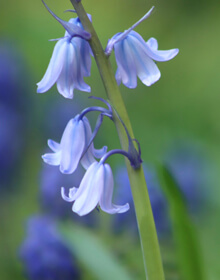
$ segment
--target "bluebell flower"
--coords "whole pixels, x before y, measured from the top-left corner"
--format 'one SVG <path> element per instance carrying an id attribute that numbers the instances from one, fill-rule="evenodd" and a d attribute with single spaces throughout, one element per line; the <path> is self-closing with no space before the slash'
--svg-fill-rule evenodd
<path id="1" fill-rule="evenodd" d="M 145 85 L 150 86 L 156 82 L 160 79 L 161 74 L 154 60 L 157 61 L 167 61 L 173 58 L 177 55 L 179 51 L 178 49 L 174 49 L 163 51 L 158 50 L 158 44 L 156 38 L 150 38 L 146 43 L 144 40 L 136 31 L 131 31 L 126 37 L 121 40 L 117 41 L 117 36 L 119 39 L 122 34 L 118 33 L 111 39 L 115 41 L 114 46 L 116 61 L 118 67 L 116 73 L 116 79 L 118 84 L 123 83 L 126 87 L 131 88 L 135 88 L 137 85 L 137 75 Z"/>
<path id="2" fill-rule="evenodd" d="M 77 89 L 81 91 L 90 92 L 91 90 L 90 86 L 84 82 L 83 77 L 90 75 L 91 61 L 91 50 L 88 42 L 84 39 L 78 36 L 72 36 L 66 31 L 64 37 L 58 40 L 56 44 L 49 64 L 46 72 L 44 76 L 41 81 L 37 83 L 38 87 L 37 92 L 39 93 L 43 93 L 47 91 L 56 83 L 58 92 L 65 97 L 71 99 L 74 95 L 74 89 Z M 76 19 L 70 19 L 69 22 L 72 25 L 82 29 L 82 35 L 84 31 L 80 21 L 77 17 Z"/>
<path id="3" fill-rule="evenodd" d="M 113 176 L 112 171 L 109 165 L 101 162 L 94 162 L 87 170 L 80 184 L 79 188 L 74 187 L 69 190 L 69 194 L 67 197 L 65 194 L 65 190 L 63 187 L 61 190 L 61 194 L 64 200 L 68 202 L 74 202 L 71 210 L 81 216 L 85 215 L 91 212 L 95 207 L 99 206 L 105 212 L 110 213 L 108 214 L 122 213 L 126 212 L 129 208 L 129 204 L 127 203 L 123 205 L 116 205 L 112 204 L 113 186 L 114 188 Z"/>
<path id="4" fill-rule="evenodd" d="M 56 229 L 56 225 L 55 221 L 46 216 L 35 216 L 28 219 L 27 230 L 27 234 L 26 238 L 22 244 L 20 248 L 20 256 L 22 261 L 24 265 L 25 274 L 29 280 L 46 280 L 50 279 L 57 280 L 64 280 L 80 279 L 80 272 L 75 260 L 75 256 L 70 251 Z"/>
<path id="5" fill-rule="evenodd" d="M 86 169 L 95 161 L 94 157 L 101 158 L 106 151 L 107 147 L 97 150 L 92 143 L 84 155 L 83 154 L 88 145 L 91 138 L 92 134 L 91 128 L 88 120 L 86 117 L 80 118 L 80 115 L 78 115 L 69 121 L 63 133 L 60 144 L 50 139 L 48 141 L 48 145 L 54 153 L 48 153 L 43 155 L 42 157 L 45 162 L 51 165 L 60 166 L 60 171 L 63 173 L 70 174 L 74 172 L 78 166 L 80 161 L 82 165 Z"/>
<path id="6" fill-rule="evenodd" d="M 173 58 L 177 55 L 179 51 L 178 49 L 174 49 L 163 51 L 158 51 L 158 41 L 154 38 L 150 38 L 146 43 L 144 40 L 137 32 L 133 31 L 134 28 L 144 20 L 149 17 L 154 8 L 153 6 L 141 19 L 130 28 L 122 33 L 118 33 L 109 40 L 105 51 L 106 55 L 110 55 L 110 54 L 114 48 L 116 61 L 118 67 L 115 76 L 118 84 L 122 83 L 129 88 L 135 88 L 137 85 L 137 75 L 145 85 L 150 86 L 160 79 L 161 74 L 154 60 L 157 61 L 167 61 Z"/>
<path id="7" fill-rule="evenodd" d="M 131 190 L 128 176 L 127 171 L 125 167 L 118 167 L 115 178 L 116 188 L 114 198 L 117 203 L 124 203 L 124 201 L 129 202 L 130 206 L 130 211 L 126 213 L 112 217 L 112 223 L 113 229 L 115 233 L 119 233 L 123 231 L 128 231 L 136 236 L 138 236 L 137 222 L 136 221 L 134 204 Z M 164 237 L 169 231 L 170 226 L 169 219 L 167 211 L 167 204 L 164 196 L 162 192 L 155 172 L 153 168 L 148 166 L 144 165 L 144 172 L 147 184 L 150 201 L 157 231 L 159 237 Z"/>

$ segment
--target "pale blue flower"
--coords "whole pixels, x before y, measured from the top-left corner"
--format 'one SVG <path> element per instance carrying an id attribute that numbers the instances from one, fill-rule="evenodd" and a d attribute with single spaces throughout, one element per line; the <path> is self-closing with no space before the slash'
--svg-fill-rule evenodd
<path id="1" fill-rule="evenodd" d="M 69 121 L 63 133 L 60 144 L 50 139 L 48 141 L 48 145 L 54 153 L 48 153 L 43 155 L 42 157 L 45 162 L 51 165 L 55 165 L 60 166 L 60 171 L 63 173 L 69 174 L 73 173 L 76 169 L 80 161 L 84 168 L 86 169 L 95 161 L 94 157 L 101 158 L 105 153 L 108 147 L 103 147 L 102 149 L 98 150 L 95 149 L 93 143 L 91 144 L 89 148 L 87 147 L 89 143 L 92 136 L 91 128 L 88 120 L 86 117 L 80 118 L 80 115 L 78 115 Z M 86 153 L 84 155 L 85 149 Z"/>
<path id="2" fill-rule="evenodd" d="M 91 61 L 91 50 L 88 42 L 77 34 L 77 36 L 72 36 L 66 31 L 64 37 L 59 39 L 55 46 L 51 59 L 45 74 L 41 81 L 37 84 L 38 86 L 37 93 L 43 93 L 47 91 L 56 83 L 59 93 L 65 97 L 71 99 L 74 95 L 74 89 L 77 89 L 81 91 L 90 92 L 91 90 L 90 86 L 84 82 L 83 78 L 90 75 Z M 85 31 L 84 31 L 82 27 L 81 23 L 78 18 L 74 19 L 70 19 L 69 23 L 78 28 L 81 28 L 83 35 Z"/>
<path id="3" fill-rule="evenodd" d="M 132 30 L 127 34 L 125 38 L 121 39 L 122 34 L 116 34 L 110 41 L 112 40 L 115 53 L 116 61 L 118 67 L 116 74 L 116 79 L 118 84 L 122 83 L 129 88 L 135 88 L 137 85 L 137 75 L 145 85 L 150 86 L 160 79 L 161 74 L 154 60 L 157 61 L 167 61 L 173 58 L 177 55 L 179 51 L 178 49 L 174 49 L 163 51 L 158 51 L 158 44 L 156 38 L 150 38 L 146 43 L 144 40 L 138 33 Z M 120 37 L 118 42 L 117 37 Z M 112 44 L 111 42 L 108 44 Z"/>
<path id="4" fill-rule="evenodd" d="M 87 170 L 80 184 L 79 188 L 72 187 L 69 191 L 69 196 L 66 196 L 64 192 L 64 188 L 61 189 L 61 194 L 64 200 L 70 202 L 74 202 L 71 210 L 81 216 L 85 215 L 91 212 L 95 207 L 99 206 L 105 212 L 112 214 L 119 213 L 123 213 L 129 210 L 129 204 L 121 205 L 122 206 L 112 204 L 112 199 L 114 184 L 112 171 L 109 165 L 101 161 L 99 162 L 94 162 Z"/>

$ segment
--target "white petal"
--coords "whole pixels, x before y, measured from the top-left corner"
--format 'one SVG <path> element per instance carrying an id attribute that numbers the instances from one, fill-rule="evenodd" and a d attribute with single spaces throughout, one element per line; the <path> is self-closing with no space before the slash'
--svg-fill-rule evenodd
<path id="1" fill-rule="evenodd" d="M 60 39 L 56 44 L 50 61 L 48 67 L 44 76 L 40 82 L 36 84 L 38 85 L 37 93 L 43 93 L 50 89 L 53 86 L 57 80 L 60 74 L 63 67 L 65 53 L 66 47 L 66 39 Z"/>
<path id="2" fill-rule="evenodd" d="M 62 173 L 66 173 L 69 174 L 74 172 L 78 165 L 84 149 L 85 142 L 85 138 L 83 122 L 78 120 L 78 114 L 75 118 L 70 120 L 67 125 L 64 131 L 61 141 L 61 146 L 62 152 L 61 157 L 60 170 Z"/>
<path id="3" fill-rule="evenodd" d="M 42 160 L 43 158 L 44 162 L 48 164 L 57 166 L 60 165 L 61 157 L 61 152 L 56 152 L 58 153 L 49 153 L 42 155 Z"/>
<path id="4" fill-rule="evenodd" d="M 81 216 L 85 215 L 92 211 L 95 208 L 99 201 L 103 186 L 104 181 L 103 174 L 104 176 L 103 170 L 103 166 L 96 162 L 94 162 L 89 168 L 83 178 L 79 187 L 79 188 L 74 197 L 75 201 L 73 205 L 72 210 Z"/>
<path id="5" fill-rule="evenodd" d="M 60 144 L 50 139 L 49 139 L 47 143 L 48 143 L 48 145 L 53 152 L 59 152 L 61 150 L 60 145 Z"/>
<path id="6" fill-rule="evenodd" d="M 131 52 L 129 43 L 127 38 L 122 41 L 116 43 L 114 47 L 116 60 L 118 68 L 117 70 L 117 77 L 118 79 L 118 75 L 120 77 L 124 85 L 130 88 L 135 88 L 137 85 L 136 69 L 133 57 Z M 120 76 L 119 74 L 118 71 L 119 73 L 120 71 Z"/>
<path id="7" fill-rule="evenodd" d="M 102 210 L 110 214 L 121 213 L 123 213 L 129 210 L 129 205 L 127 202 L 126 204 L 121 206 L 112 204 L 112 200 L 113 190 L 114 185 L 112 171 L 109 165 L 108 164 L 104 164 L 104 185 L 102 194 L 100 200 L 100 206 Z"/>

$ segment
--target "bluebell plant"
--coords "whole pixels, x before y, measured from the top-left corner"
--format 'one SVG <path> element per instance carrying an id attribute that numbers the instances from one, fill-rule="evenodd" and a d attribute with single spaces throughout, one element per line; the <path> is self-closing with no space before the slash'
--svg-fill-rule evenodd
<path id="1" fill-rule="evenodd" d="M 146 277 L 150 280 L 163 280 L 164 276 L 153 217 L 142 166 L 140 143 L 134 137 L 130 123 L 118 86 L 120 82 L 130 88 L 135 88 L 137 84 L 137 75 L 148 87 L 160 79 L 160 72 L 154 61 L 168 61 L 177 55 L 179 49 L 173 49 L 166 51 L 159 51 L 156 39 L 150 38 L 147 42 L 133 29 L 150 15 L 153 8 L 142 18 L 130 28 L 122 33 L 118 33 L 110 39 L 104 51 L 91 22 L 91 16 L 86 13 L 80 0 L 71 0 L 78 17 L 65 22 L 55 15 L 43 1 L 45 6 L 50 13 L 65 29 L 65 34 L 56 44 L 47 70 L 43 78 L 38 84 L 37 93 L 47 92 L 56 82 L 59 93 L 66 98 L 73 98 L 74 89 L 90 92 L 90 87 L 84 82 L 83 78 L 90 75 L 91 54 L 95 59 L 108 96 L 108 101 L 101 98 L 95 98 L 104 102 L 107 108 L 95 106 L 86 108 L 69 121 L 59 143 L 48 139 L 48 145 L 53 152 L 42 155 L 44 161 L 49 164 L 59 166 L 61 172 L 65 174 L 75 174 L 80 163 L 86 171 L 79 186 L 70 188 L 67 196 L 63 187 L 61 189 L 61 196 L 65 201 L 73 203 L 72 210 L 80 216 L 86 215 L 94 209 L 99 207 L 104 211 L 111 214 L 123 213 L 129 210 L 129 204 L 117 205 L 112 203 L 114 185 L 113 180 L 113 175 L 110 165 L 106 162 L 111 155 L 120 154 L 125 157 L 134 201 L 137 220 L 142 246 Z M 122 148 L 108 151 L 105 146 L 99 150 L 95 150 L 93 142 L 102 124 L 105 117 L 113 121 L 117 129 Z M 94 111 L 99 113 L 95 127 L 93 131 L 86 115 Z M 114 77 L 109 57 L 114 48 L 116 61 L 118 68 Z"/>

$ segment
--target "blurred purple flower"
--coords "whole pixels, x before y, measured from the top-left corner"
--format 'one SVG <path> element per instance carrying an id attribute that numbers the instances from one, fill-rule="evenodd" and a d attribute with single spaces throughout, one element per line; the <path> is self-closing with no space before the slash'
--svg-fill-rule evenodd
<path id="1" fill-rule="evenodd" d="M 25 61 L 21 54 L 10 41 L 2 41 L 0 44 L 0 137 L 0 188 L 7 190 L 9 185 L 13 186 L 13 178 L 17 177 L 20 164 L 19 164 L 23 158 L 25 148 L 27 127 L 27 119 L 28 109 L 31 103 L 27 96 L 28 88 L 29 90 L 28 83 L 23 83 L 23 74 L 28 78 L 27 70 L 25 66 Z"/>
<path id="2" fill-rule="evenodd" d="M 55 221 L 50 218 L 46 216 L 35 216 L 28 219 L 26 238 L 23 242 L 20 248 L 20 257 L 24 265 L 24 269 L 28 279 L 33 280 L 46 280 L 50 279 L 57 280 L 64 280 L 80 279 L 80 273 L 75 261 L 73 254 L 70 251 L 65 243 L 62 239 L 57 230 Z"/>
<path id="3" fill-rule="evenodd" d="M 124 201 L 129 202 L 130 206 L 130 210 L 124 214 L 113 216 L 113 228 L 114 232 L 119 233 L 124 230 L 128 230 L 132 233 L 138 234 L 137 223 L 136 221 L 134 205 L 128 176 L 127 171 L 125 167 L 121 167 L 117 169 L 116 176 L 116 191 L 114 197 L 116 203 L 124 203 Z M 167 214 L 167 204 L 165 199 L 162 193 L 154 170 L 148 166 L 144 166 L 144 171 L 148 189 L 152 209 L 156 227 L 159 238 L 165 234 L 169 231 L 169 220 Z"/>
<path id="4" fill-rule="evenodd" d="M 168 153 L 166 157 L 166 163 L 184 196 L 188 208 L 191 213 L 195 212 L 196 213 L 200 208 L 204 201 L 205 193 L 205 186 L 207 185 L 208 177 L 207 158 L 206 160 L 205 156 L 202 151 L 198 150 L 200 149 L 194 145 L 185 143 L 186 144 L 179 144 L 172 148 Z"/>

